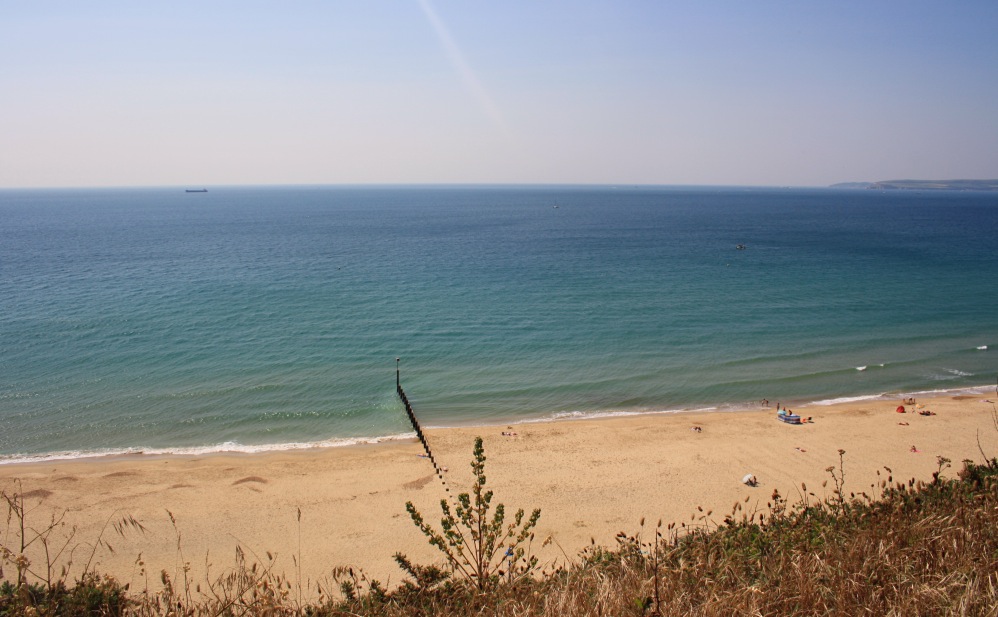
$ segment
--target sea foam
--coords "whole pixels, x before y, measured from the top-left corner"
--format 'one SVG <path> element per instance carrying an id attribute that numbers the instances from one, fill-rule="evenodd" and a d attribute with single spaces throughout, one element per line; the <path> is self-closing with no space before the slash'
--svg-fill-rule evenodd
<path id="1" fill-rule="evenodd" d="M 65 451 L 30 455 L 26 454 L 0 455 L 0 465 L 115 457 L 145 456 L 154 457 L 190 457 L 232 454 L 254 454 L 331 448 L 405 440 L 414 438 L 416 433 L 403 433 L 393 435 L 365 438 L 345 438 L 314 441 L 248 445 L 230 441 L 211 445 L 192 447 L 154 448 L 130 448 Z"/>

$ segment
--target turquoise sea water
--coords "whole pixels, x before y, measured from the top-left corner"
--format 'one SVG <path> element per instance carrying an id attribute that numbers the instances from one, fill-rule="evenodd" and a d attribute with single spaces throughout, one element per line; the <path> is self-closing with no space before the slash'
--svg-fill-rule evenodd
<path id="1" fill-rule="evenodd" d="M 403 385 L 427 426 L 498 423 L 600 413 L 739 408 L 764 398 L 788 402 L 994 386 L 998 363 L 998 194 L 986 193 L 624 187 L 219 187 L 191 195 L 180 189 L 0 190 L 0 461 L 131 451 L 190 452 L 286 448 L 400 434 L 410 431 L 395 392 L 395 357 L 401 357 Z"/>

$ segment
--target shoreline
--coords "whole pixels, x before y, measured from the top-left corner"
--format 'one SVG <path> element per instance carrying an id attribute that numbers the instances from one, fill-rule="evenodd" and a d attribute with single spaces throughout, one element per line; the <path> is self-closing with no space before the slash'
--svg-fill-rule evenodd
<path id="1" fill-rule="evenodd" d="M 935 415 L 897 414 L 895 408 L 906 395 L 804 408 L 815 421 L 798 427 L 777 422 L 774 409 L 729 413 L 662 413 L 500 426 L 426 429 L 425 433 L 453 493 L 467 491 L 472 478 L 468 470 L 474 437 L 484 437 L 488 485 L 508 511 L 542 509 L 534 548 L 543 563 L 565 562 L 591 543 L 613 546 L 616 532 L 637 532 L 641 518 L 703 526 L 717 525 L 736 502 L 763 512 L 775 490 L 791 501 L 828 497 L 828 467 L 838 468 L 842 448 L 846 492 L 874 492 L 879 481 L 930 480 L 942 456 L 952 461 L 944 475 L 955 476 L 962 460 L 998 456 L 998 429 L 993 416 L 996 396 L 990 393 L 959 394 L 955 391 L 943 396 L 915 398 Z M 391 556 L 401 551 L 417 563 L 438 563 L 438 555 L 409 519 L 404 506 L 409 500 L 435 525 L 444 491 L 415 438 L 350 447 L 244 454 L 84 459 L 0 466 L 0 490 L 23 493 L 34 525 L 42 526 L 54 515 L 64 515 L 65 529 L 75 529 L 75 541 L 90 546 L 103 534 L 116 551 L 98 550 L 95 567 L 138 590 L 158 587 L 161 570 L 177 581 L 187 563 L 194 582 L 230 571 L 237 546 L 250 555 L 275 554 L 274 570 L 294 576 L 300 563 L 303 585 L 312 588 L 336 566 L 353 566 L 391 586 L 403 579 Z M 144 526 L 143 532 L 113 532 L 108 522 L 131 516 Z M 740 482 L 746 472 L 757 476 L 761 485 L 749 488 Z M 31 555 L 34 563 L 45 563 L 42 555 Z M 72 579 L 82 566 L 70 569 Z"/>
<path id="2" fill-rule="evenodd" d="M 335 437 L 309 442 L 295 442 L 260 444 L 243 444 L 228 442 L 198 446 L 158 447 L 143 447 L 137 446 L 91 451 L 66 451 L 29 454 L 0 455 L 0 467 L 77 461 L 154 460 L 173 457 L 184 458 L 228 455 L 237 456 L 251 456 L 287 452 L 316 452 L 331 449 L 377 445 L 414 439 L 415 431 L 369 437 Z M 424 425 L 425 430 L 455 430 L 490 429 L 501 426 L 512 426 L 606 419 L 610 418 L 667 415 L 692 415 L 722 413 L 748 413 L 766 410 L 763 406 L 750 403 L 719 403 L 698 408 L 579 411 L 558 412 L 545 416 L 476 423 L 459 423 L 444 425 Z M 848 403 L 857 403 L 865 401 L 894 400 L 899 398 L 965 394 L 986 396 L 995 385 L 986 384 L 948 389 L 918 390 L 909 392 L 872 394 L 803 401 L 770 401 L 798 408 L 825 407 Z"/>

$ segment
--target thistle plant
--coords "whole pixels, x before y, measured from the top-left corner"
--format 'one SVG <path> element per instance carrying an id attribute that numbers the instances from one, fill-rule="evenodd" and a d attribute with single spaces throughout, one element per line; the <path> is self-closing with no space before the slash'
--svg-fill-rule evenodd
<path id="1" fill-rule="evenodd" d="M 524 509 L 518 509 L 511 523 L 507 523 L 504 504 L 499 503 L 492 507 L 493 491 L 486 489 L 485 463 L 486 459 L 482 438 L 475 439 L 474 456 L 471 466 L 475 480 L 470 493 L 460 493 L 453 508 L 446 498 L 441 500 L 442 517 L 439 531 L 426 522 L 421 514 L 411 502 L 406 502 L 406 508 L 413 522 L 429 540 L 430 544 L 438 548 L 445 556 L 450 567 L 471 581 L 482 591 L 498 584 L 505 576 L 508 581 L 514 581 L 531 572 L 537 565 L 537 557 L 530 554 L 530 548 L 534 537 L 533 530 L 540 516 L 540 509 L 535 509 L 526 521 Z"/>

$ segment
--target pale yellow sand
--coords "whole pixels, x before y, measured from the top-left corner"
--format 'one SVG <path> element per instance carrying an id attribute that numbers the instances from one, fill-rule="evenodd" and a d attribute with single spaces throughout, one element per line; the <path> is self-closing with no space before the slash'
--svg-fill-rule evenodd
<path id="1" fill-rule="evenodd" d="M 775 489 L 796 502 L 804 485 L 822 498 L 832 487 L 826 468 L 839 465 L 838 449 L 844 449 L 845 491 L 868 491 L 885 465 L 892 469 L 894 480 L 930 479 L 939 455 L 953 460 L 952 476 L 964 460 L 998 456 L 998 435 L 987 395 L 918 400 L 938 415 L 895 414 L 896 401 L 871 401 L 796 409 L 814 423 L 792 427 L 776 421 L 773 410 L 730 413 L 668 414 L 463 429 L 430 430 L 427 435 L 455 490 L 468 489 L 473 437 L 485 437 L 488 483 L 510 514 L 518 507 L 542 509 L 536 545 L 551 535 L 557 542 L 537 551 L 543 562 L 573 557 L 592 540 L 612 547 L 617 531 L 637 532 L 640 519 L 687 522 L 700 505 L 719 523 L 735 502 L 749 498 L 748 509 L 765 507 Z M 175 577 L 186 560 L 196 581 L 204 577 L 207 562 L 213 575 L 233 566 L 236 545 L 263 558 L 268 550 L 276 555 L 276 569 L 297 578 L 295 560 L 300 556 L 303 580 L 320 581 L 337 565 L 352 565 L 391 585 L 402 578 L 391 557 L 398 550 L 425 564 L 438 557 L 409 519 L 404 502 L 412 499 L 430 521 L 438 522 L 442 487 L 414 441 L 276 454 L 117 459 L 0 466 L 0 489 L 26 493 L 30 523 L 41 528 L 54 512 L 66 511 L 66 529 L 76 526 L 73 572 L 78 573 L 105 524 L 131 514 L 147 528 L 144 534 L 131 531 L 123 537 L 109 525 L 102 534 L 116 552 L 101 547 L 96 554 L 97 567 L 140 590 L 147 584 L 136 561 L 140 553 L 148 574 L 148 589 L 158 589 L 161 569 Z M 751 489 L 740 482 L 745 473 L 755 473 L 761 485 Z M 0 519 L 0 538 L 9 545 L 13 537 Z M 175 515 L 182 553 L 166 510 Z M 33 552 L 36 567 L 44 560 Z M 500 435 L 512 429 L 515 438 Z"/>

